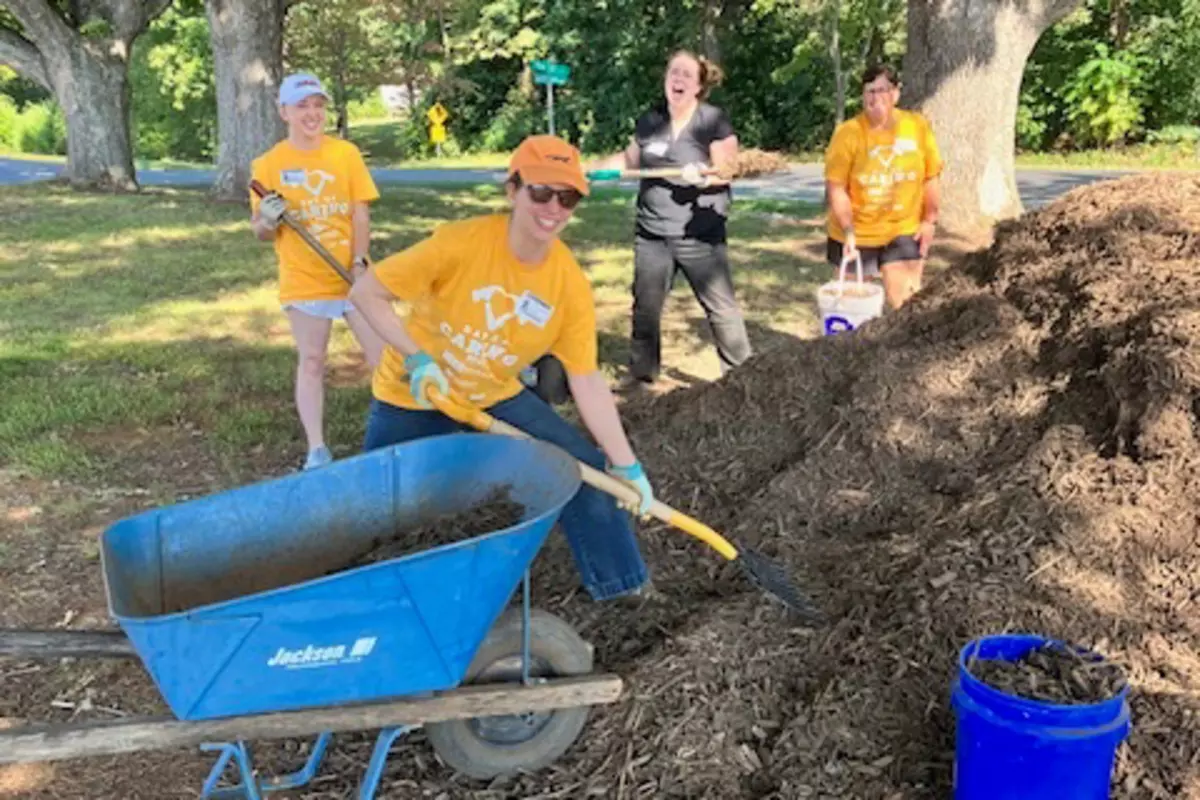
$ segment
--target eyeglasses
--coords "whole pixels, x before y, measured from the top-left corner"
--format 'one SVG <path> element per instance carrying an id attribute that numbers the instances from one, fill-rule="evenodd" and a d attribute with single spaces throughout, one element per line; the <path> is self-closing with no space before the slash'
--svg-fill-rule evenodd
<path id="1" fill-rule="evenodd" d="M 575 189 L 564 189 L 556 190 L 549 186 L 536 184 L 526 184 L 530 198 L 537 204 L 544 204 L 549 203 L 552 197 L 557 197 L 560 206 L 567 210 L 574 209 L 582 198 L 582 193 Z"/>

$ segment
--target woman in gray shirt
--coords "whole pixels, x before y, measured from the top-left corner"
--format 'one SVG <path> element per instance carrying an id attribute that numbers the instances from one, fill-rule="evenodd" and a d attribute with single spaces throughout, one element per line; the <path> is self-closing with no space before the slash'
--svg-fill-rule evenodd
<path id="1" fill-rule="evenodd" d="M 634 136 L 626 150 L 590 165 L 594 169 L 685 168 L 680 178 L 648 178 L 641 180 L 637 202 L 630 375 L 631 385 L 654 382 L 661 368 L 661 316 L 677 270 L 683 272 L 705 312 L 715 340 L 722 373 L 746 361 L 751 351 L 741 310 L 735 297 L 726 248 L 726 222 L 731 196 L 729 182 L 703 172 L 707 167 L 733 167 L 739 144 L 731 122 L 723 110 L 704 101 L 710 91 L 723 78 L 720 69 L 702 57 L 682 49 L 671 55 L 664 80 L 665 100 L 647 111 L 637 122 Z"/>

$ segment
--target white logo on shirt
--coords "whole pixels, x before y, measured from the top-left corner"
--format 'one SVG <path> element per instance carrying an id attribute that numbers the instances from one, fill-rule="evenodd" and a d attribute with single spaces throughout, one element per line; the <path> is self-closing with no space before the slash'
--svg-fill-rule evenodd
<path id="1" fill-rule="evenodd" d="M 886 168 L 890 167 L 893 161 L 906 153 L 915 153 L 918 149 L 915 141 L 907 138 L 897 138 L 892 145 L 878 145 L 872 148 L 868 152 L 869 157 L 877 161 Z"/>
<path id="2" fill-rule="evenodd" d="M 281 172 L 280 181 L 283 186 L 294 187 L 301 186 L 310 194 L 315 197 L 321 195 L 327 185 L 335 180 L 335 176 L 322 170 L 289 169 Z"/>

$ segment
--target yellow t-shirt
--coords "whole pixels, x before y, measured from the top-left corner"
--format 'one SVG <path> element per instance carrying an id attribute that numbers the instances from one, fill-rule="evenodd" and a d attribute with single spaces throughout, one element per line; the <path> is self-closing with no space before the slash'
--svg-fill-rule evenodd
<path id="1" fill-rule="evenodd" d="M 861 246 L 876 247 L 885 245 L 901 235 L 912 235 L 918 230 L 923 212 L 924 183 L 941 174 L 943 163 L 930 125 L 919 113 L 895 110 L 895 123 L 891 130 L 873 131 L 864 113 L 839 125 L 834 134 L 825 156 L 825 177 L 827 181 L 847 187 L 852 204 L 856 243 Z M 832 214 L 828 214 L 829 237 L 844 242 L 844 233 Z"/>
<path id="2" fill-rule="evenodd" d="M 340 139 L 325 136 L 317 149 L 300 151 L 285 139 L 253 162 L 252 177 L 285 198 L 289 209 L 340 263 L 349 268 L 351 257 L 352 208 L 354 203 L 373 201 L 380 196 L 357 146 Z M 347 296 L 350 287 L 293 230 L 281 225 L 274 241 L 279 263 L 279 298 L 281 303 L 309 300 L 343 299 Z M 259 198 L 251 191 L 251 209 L 257 211 Z"/>
<path id="3" fill-rule="evenodd" d="M 421 349 L 435 359 L 446 374 L 453 399 L 486 408 L 517 395 L 522 388 L 517 376 L 521 369 L 549 352 L 558 358 L 570 375 L 584 375 L 598 370 L 594 306 L 589 281 L 565 244 L 556 240 L 544 262 L 534 267 L 520 263 L 507 245 L 508 215 L 493 215 L 447 223 L 437 228 L 431 237 L 372 266 L 372 271 L 391 292 L 411 306 L 405 327 Z M 410 391 L 402 354 L 388 346 L 372 380 L 374 397 L 404 408 L 419 408 Z"/>

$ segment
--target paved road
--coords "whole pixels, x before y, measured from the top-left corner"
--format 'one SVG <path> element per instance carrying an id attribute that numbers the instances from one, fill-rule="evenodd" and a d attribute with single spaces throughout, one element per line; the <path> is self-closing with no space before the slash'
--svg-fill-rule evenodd
<path id="1" fill-rule="evenodd" d="M 1129 172 L 1110 170 L 1069 169 L 1020 169 L 1017 174 L 1018 187 L 1025 206 L 1030 209 L 1041 206 L 1070 189 L 1099 180 L 1121 177 Z M 738 190 L 741 195 L 818 202 L 822 200 L 823 188 L 820 165 L 810 164 L 795 167 L 788 172 L 738 182 Z M 373 169 L 372 173 L 379 184 L 433 183 L 462 184 L 500 183 L 503 175 L 502 171 L 483 169 Z M 62 167 L 59 163 L 0 158 L 0 185 L 11 185 L 48 179 L 56 176 Z M 139 170 L 138 181 L 147 186 L 169 185 L 207 186 L 214 176 L 211 170 Z"/>

